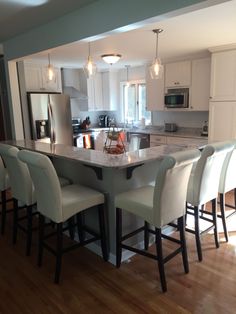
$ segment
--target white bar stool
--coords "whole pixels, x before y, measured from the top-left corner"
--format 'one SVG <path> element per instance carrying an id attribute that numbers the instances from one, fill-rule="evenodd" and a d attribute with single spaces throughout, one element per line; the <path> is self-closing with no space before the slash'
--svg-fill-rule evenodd
<path id="1" fill-rule="evenodd" d="M 1 212 L 1 234 L 4 234 L 5 229 L 5 225 L 7 208 L 7 200 L 8 202 L 6 195 L 6 190 L 10 188 L 10 184 L 9 177 L 8 173 L 4 165 L 2 158 L 0 156 L 0 182 L 1 200 L 2 209 Z"/>
<path id="2" fill-rule="evenodd" d="M 219 249 L 219 242 L 217 224 L 217 202 L 219 182 L 222 167 L 227 154 L 233 150 L 233 145 L 228 142 L 221 142 L 215 144 L 207 145 L 202 152 L 201 156 L 194 168 L 190 176 L 187 195 L 187 214 L 194 216 L 194 229 L 186 228 L 186 231 L 194 234 L 195 236 L 198 257 L 199 261 L 202 261 L 202 253 L 200 236 L 214 229 L 215 246 Z M 200 219 L 211 223 L 210 227 L 207 228 L 202 231 L 200 229 Z M 212 206 L 212 212 L 207 211 L 204 207 L 207 202 L 211 202 Z"/>
<path id="3" fill-rule="evenodd" d="M 20 160 L 27 164 L 35 187 L 37 202 L 37 206 L 39 213 L 40 224 L 39 229 L 39 244 L 38 265 L 41 266 L 42 262 L 42 256 L 44 247 L 56 256 L 55 284 L 59 282 L 61 267 L 61 262 L 63 253 L 76 248 L 101 239 L 102 254 L 105 261 L 107 261 L 108 257 L 104 207 L 104 195 L 96 190 L 81 185 L 73 184 L 64 187 L 60 187 L 59 181 L 55 169 L 53 165 L 48 157 L 39 153 L 23 150 L 17 154 Z M 98 206 L 100 233 L 95 232 L 84 225 L 79 224 L 80 230 L 80 234 L 84 231 L 92 235 L 92 238 L 84 239 L 84 237 L 80 237 L 80 242 L 69 247 L 63 248 L 63 223 L 72 217 L 79 214 L 83 211 L 94 206 Z M 45 240 L 49 237 L 44 235 L 45 216 L 56 224 L 56 230 L 57 240 L 56 249 L 52 248 Z"/>
<path id="4" fill-rule="evenodd" d="M 199 150 L 190 150 L 188 151 L 180 152 L 164 157 L 157 174 L 155 186 L 146 186 L 131 190 L 117 195 L 115 199 L 116 213 L 116 266 L 120 267 L 123 248 L 156 260 L 158 263 L 161 285 L 164 293 L 167 289 L 164 268 L 164 264 L 176 255 L 181 252 L 182 254 L 184 269 L 187 274 L 189 271 L 185 235 L 185 208 L 187 188 L 190 174 L 193 162 L 196 162 L 200 156 Z M 156 237 L 156 247 L 157 255 L 147 252 L 148 247 L 145 246 L 144 251 L 122 243 L 126 240 L 144 230 L 145 243 L 147 243 L 147 233 L 154 233 Z M 122 235 L 122 209 L 142 218 L 145 222 L 144 226 L 126 235 Z M 177 219 L 180 235 L 180 240 L 165 235 L 161 233 L 162 227 Z M 181 245 L 173 252 L 167 256 L 163 258 L 162 245 L 162 237 Z M 146 228 L 148 223 L 155 227 L 155 231 Z"/>
<path id="5" fill-rule="evenodd" d="M 220 214 L 217 215 L 222 219 L 223 228 L 226 241 L 227 243 L 229 237 L 227 227 L 226 220 L 231 217 L 236 213 L 236 141 L 231 141 L 230 143 L 234 145 L 234 149 L 230 152 L 227 155 L 224 162 L 221 173 L 220 178 L 219 189 L 218 191 L 220 195 Z M 234 205 L 226 204 L 225 201 L 225 194 L 233 189 L 234 191 Z M 227 207 L 233 209 L 233 210 L 230 214 L 226 215 L 225 211 L 225 207 Z"/>

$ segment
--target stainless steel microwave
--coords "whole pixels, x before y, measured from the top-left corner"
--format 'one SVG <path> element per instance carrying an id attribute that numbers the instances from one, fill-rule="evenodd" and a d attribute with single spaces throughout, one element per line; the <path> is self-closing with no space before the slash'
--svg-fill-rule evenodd
<path id="1" fill-rule="evenodd" d="M 189 106 L 189 90 L 188 88 L 184 88 L 182 89 L 168 89 L 166 94 L 165 95 L 164 99 L 165 107 L 168 108 L 188 108 Z"/>

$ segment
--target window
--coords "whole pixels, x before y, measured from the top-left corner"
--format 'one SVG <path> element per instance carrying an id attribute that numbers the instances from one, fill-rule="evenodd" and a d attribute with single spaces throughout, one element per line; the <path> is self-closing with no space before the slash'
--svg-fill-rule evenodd
<path id="1" fill-rule="evenodd" d="M 122 111 L 123 121 L 127 123 L 133 123 L 134 121 L 138 121 L 142 119 L 143 118 L 145 118 L 146 124 L 152 123 L 151 122 L 151 113 L 150 111 L 146 111 L 146 86 L 145 81 L 130 81 L 128 86 L 126 82 L 121 82 L 121 91 L 122 107 Z"/>

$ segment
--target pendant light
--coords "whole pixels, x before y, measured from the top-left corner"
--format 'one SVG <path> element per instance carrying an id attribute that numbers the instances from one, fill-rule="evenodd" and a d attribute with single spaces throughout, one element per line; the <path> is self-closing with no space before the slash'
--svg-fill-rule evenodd
<path id="1" fill-rule="evenodd" d="M 88 78 L 89 78 L 95 75 L 97 70 L 96 65 L 93 61 L 91 56 L 90 53 L 90 42 L 88 43 L 89 47 L 89 51 L 88 60 L 84 67 L 84 71 L 87 77 Z"/>
<path id="2" fill-rule="evenodd" d="M 53 81 L 55 78 L 55 73 L 54 68 L 51 64 L 50 59 L 50 54 L 48 54 L 48 64 L 47 73 L 47 77 L 48 81 Z"/>
<path id="3" fill-rule="evenodd" d="M 154 79 L 158 79 L 162 77 L 163 71 L 163 66 L 159 57 L 158 56 L 158 35 L 164 30 L 160 29 L 154 29 L 153 31 L 156 35 L 156 52 L 155 59 L 154 59 L 152 64 L 149 68 L 151 78 Z"/>
<path id="4" fill-rule="evenodd" d="M 129 87 L 130 86 L 129 77 L 129 69 L 130 65 L 125 65 L 126 69 L 126 86 Z"/>

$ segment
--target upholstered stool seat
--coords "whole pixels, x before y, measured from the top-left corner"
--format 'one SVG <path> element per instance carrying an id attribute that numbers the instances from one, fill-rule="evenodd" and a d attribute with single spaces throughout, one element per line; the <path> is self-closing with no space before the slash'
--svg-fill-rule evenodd
<path id="1" fill-rule="evenodd" d="M 184 231 L 185 225 L 184 221 L 185 217 L 185 207 L 187 187 L 192 165 L 200 156 L 199 150 L 188 150 L 190 151 L 179 152 L 165 157 L 160 165 L 157 174 L 155 187 L 150 185 L 138 188 L 118 194 L 115 199 L 116 213 L 116 264 L 119 268 L 121 263 L 122 248 L 126 249 L 157 260 L 158 264 L 162 289 L 163 291 L 167 290 L 164 268 L 164 264 L 178 253 L 182 253 L 184 267 L 186 274 L 189 270 L 186 246 Z M 156 238 L 156 244 L 157 256 L 148 252 L 145 244 L 144 251 L 125 244 L 124 241 L 141 231 L 144 231 L 144 242 L 147 243 L 147 237 L 149 237 L 149 233 L 154 233 Z M 143 219 L 146 222 L 144 226 L 126 235 L 122 235 L 122 210 L 125 210 Z M 161 231 L 164 226 L 177 219 L 180 235 L 180 241 L 169 236 L 164 235 Z M 163 257 L 161 237 L 164 237 L 180 245 L 176 250 L 167 256 Z M 155 230 L 147 229 L 147 223 L 155 227 Z"/>
<path id="2" fill-rule="evenodd" d="M 201 156 L 190 175 L 187 194 L 187 214 L 194 216 L 194 229 L 186 228 L 186 231 L 193 233 L 195 235 L 198 257 L 200 262 L 202 259 L 202 253 L 200 237 L 203 234 L 208 232 L 212 229 L 214 229 L 214 234 L 216 247 L 218 248 L 219 244 L 217 224 L 217 201 L 219 182 L 222 167 L 227 154 L 232 151 L 233 145 L 228 142 L 222 142 L 214 144 L 207 145 L 202 152 Z M 211 225 L 201 232 L 200 227 L 200 219 L 204 220 L 211 223 Z M 208 201 L 212 203 L 212 212 L 205 210 L 205 205 Z"/>
<path id="3" fill-rule="evenodd" d="M 55 283 L 59 282 L 61 267 L 61 262 L 62 254 L 70 250 L 97 240 L 101 240 L 102 251 L 104 260 L 107 261 L 108 255 L 106 241 L 106 233 L 104 211 L 104 195 L 96 190 L 81 185 L 73 184 L 64 187 L 60 187 L 59 181 L 54 168 L 50 160 L 47 156 L 34 152 L 23 150 L 17 154 L 20 160 L 27 164 L 34 184 L 37 198 L 37 206 L 40 217 L 39 246 L 38 265 L 40 266 L 42 262 L 43 247 L 47 248 L 51 252 L 56 255 L 56 260 Z M 78 221 L 78 229 L 80 243 L 74 244 L 71 247 L 63 248 L 62 243 L 62 236 L 64 229 L 62 224 L 75 215 L 79 218 L 80 213 L 85 210 L 94 206 L 98 206 L 100 232 L 99 234 L 95 231 L 88 228 L 80 221 Z M 44 235 L 44 223 L 45 217 L 56 223 L 56 229 L 57 241 L 56 250 L 49 246 L 49 245 L 45 240 L 49 237 Z M 84 231 L 92 235 L 92 238 L 85 239 L 83 235 Z"/>

